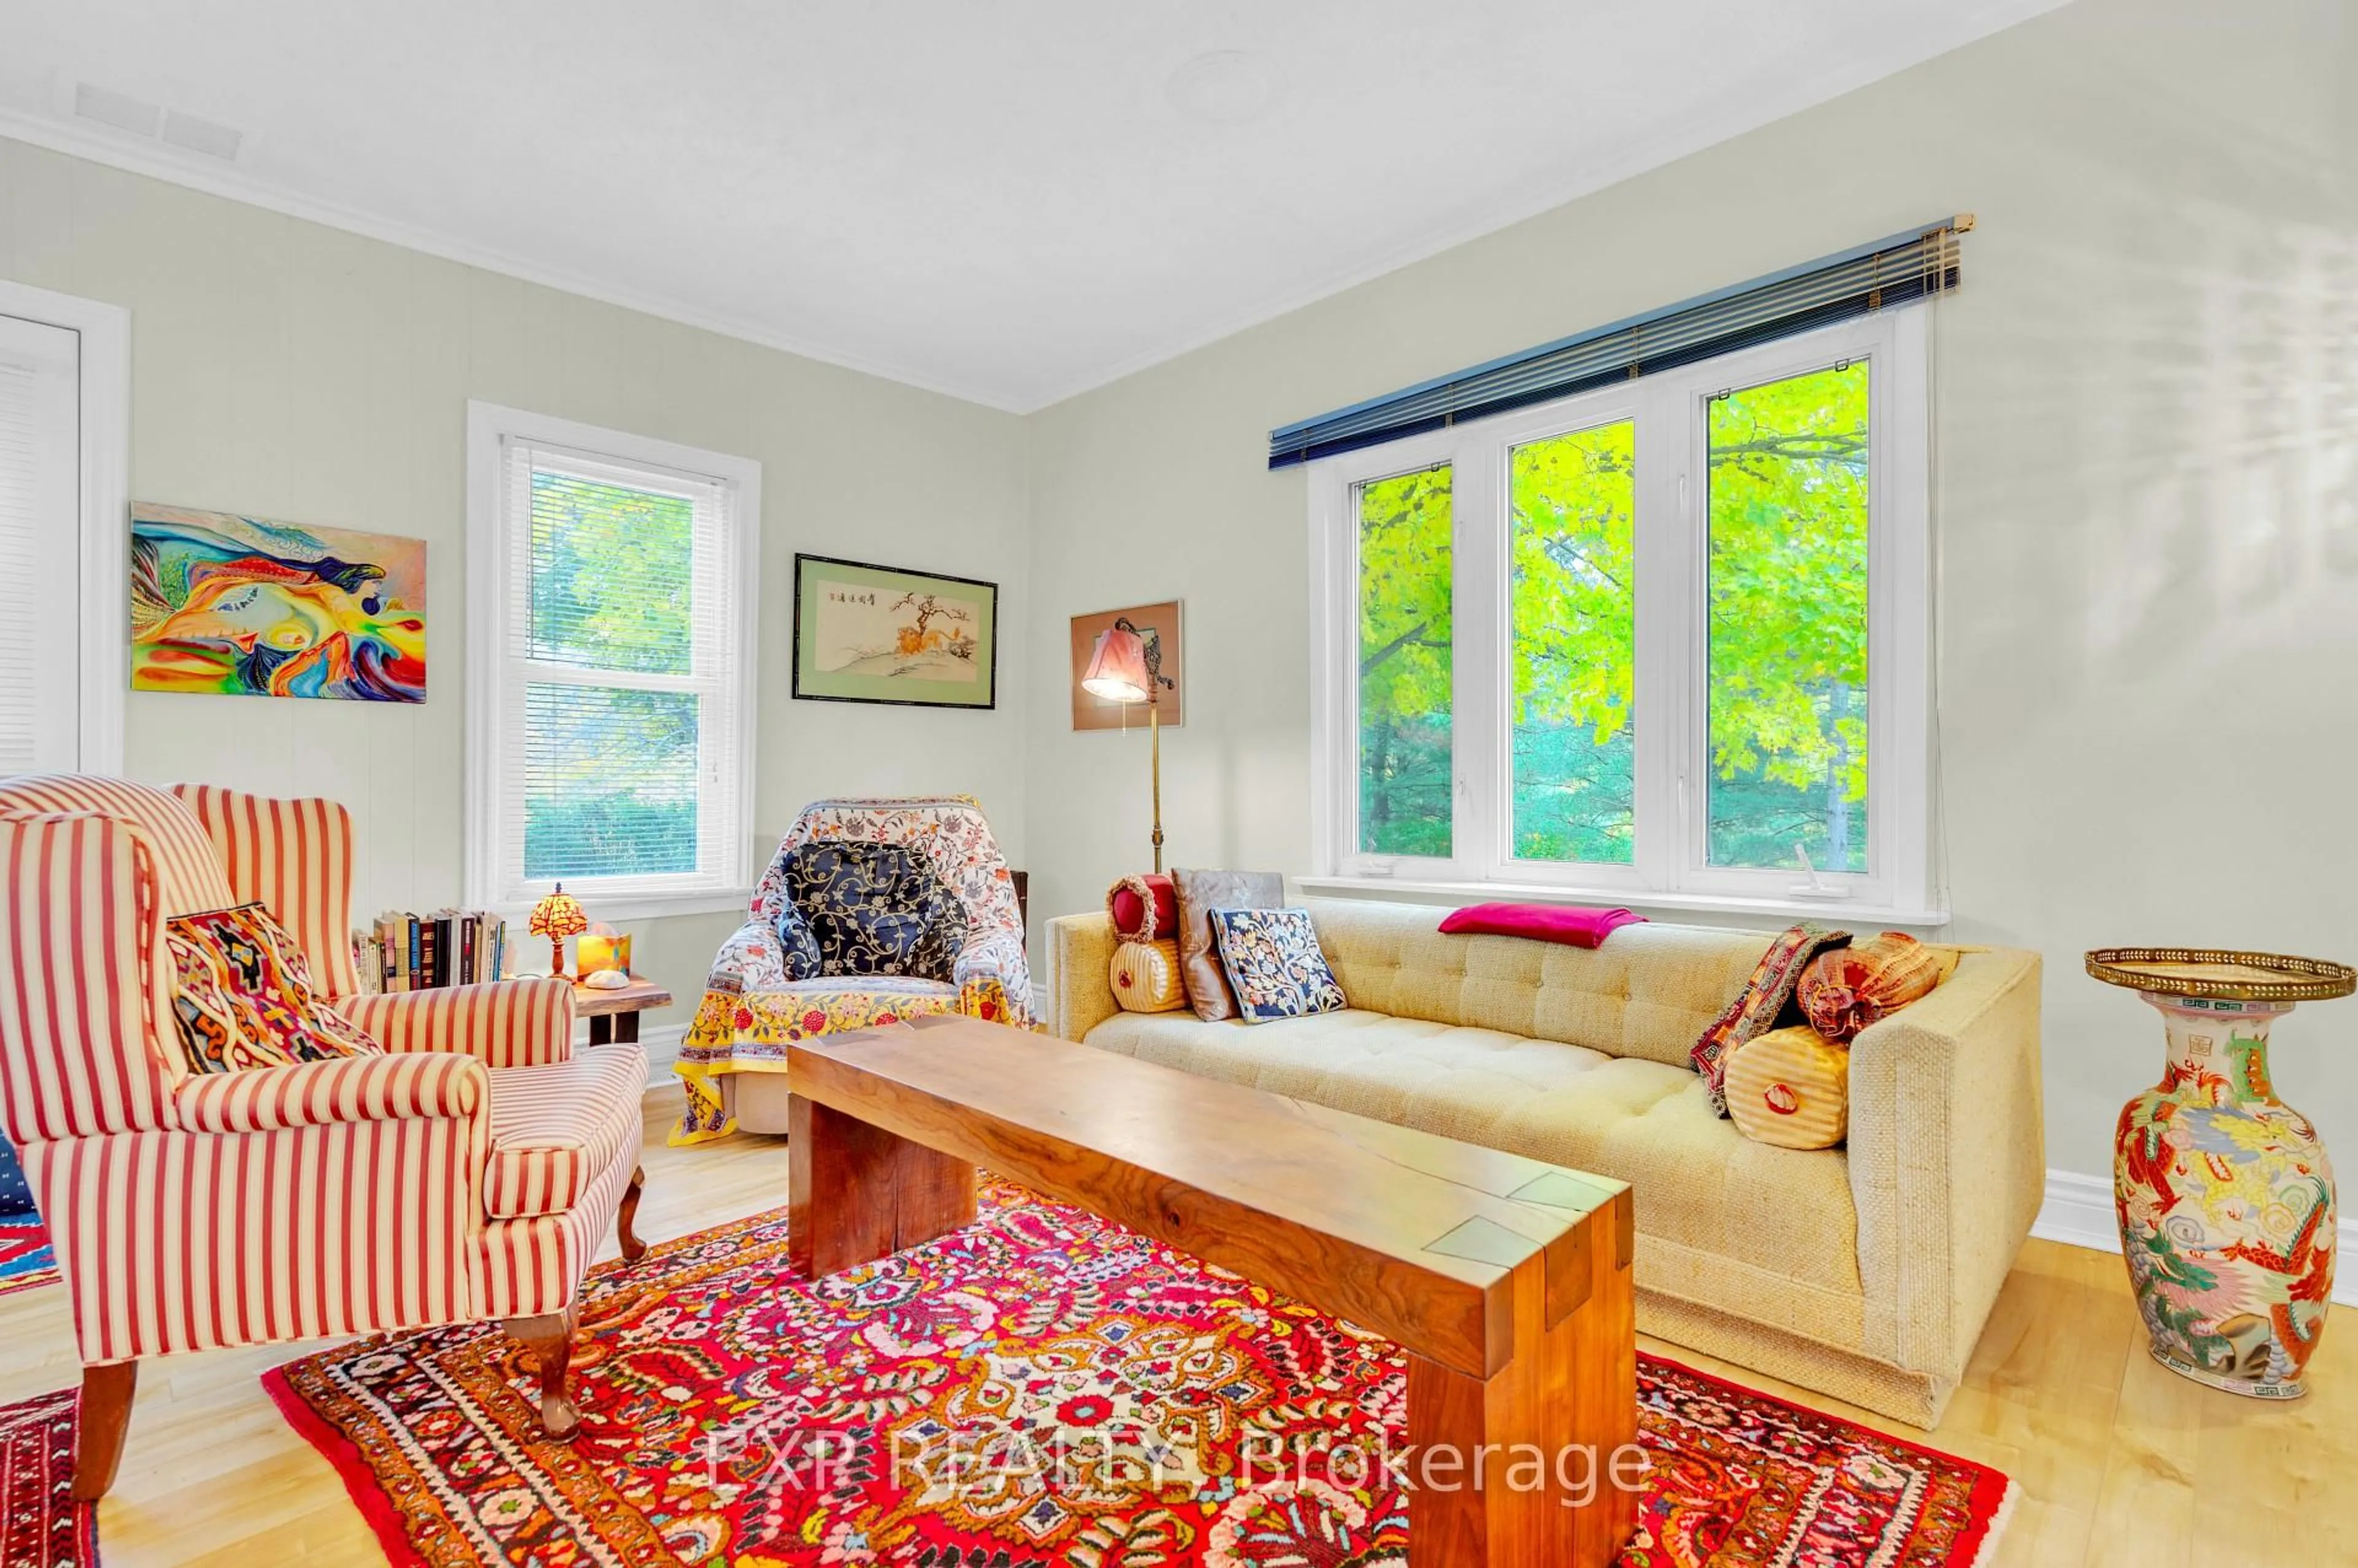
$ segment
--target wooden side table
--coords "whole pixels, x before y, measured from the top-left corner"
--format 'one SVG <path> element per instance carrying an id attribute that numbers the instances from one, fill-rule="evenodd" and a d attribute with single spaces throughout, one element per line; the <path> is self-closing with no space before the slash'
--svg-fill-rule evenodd
<path id="1" fill-rule="evenodd" d="M 590 1021 L 590 1044 L 593 1046 L 620 1042 L 635 1043 L 640 1039 L 640 1012 L 646 1009 L 670 1005 L 675 999 L 665 989 L 634 974 L 628 987 L 602 990 L 576 982 L 576 1013 Z"/>

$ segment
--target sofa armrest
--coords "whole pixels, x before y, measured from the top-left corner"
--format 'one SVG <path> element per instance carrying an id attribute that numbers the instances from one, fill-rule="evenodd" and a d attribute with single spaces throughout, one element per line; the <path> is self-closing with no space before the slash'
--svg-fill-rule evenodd
<path id="1" fill-rule="evenodd" d="M 1076 1042 L 1120 1010 L 1111 989 L 1109 970 L 1116 940 L 1109 914 L 1102 912 L 1055 918 L 1050 924 L 1054 994 L 1053 1033 L 1059 1037 Z"/>
<path id="2" fill-rule="evenodd" d="M 172 1108 L 177 1127 L 188 1132 L 236 1134 L 336 1124 L 427 1118 L 470 1119 L 488 1110 L 489 1079 L 483 1065 L 472 1057 L 455 1054 L 418 1052 L 318 1061 L 189 1077 L 177 1086 Z"/>
<path id="3" fill-rule="evenodd" d="M 333 1005 L 390 1053 L 457 1053 L 492 1067 L 536 1065 L 566 1061 L 571 1057 L 575 997 L 572 982 L 557 977 L 539 976 L 505 980 L 337 999 Z"/>
<path id="4" fill-rule="evenodd" d="M 2039 1033 L 2040 959 L 2033 952 L 1995 949 L 1966 954 L 1952 977 L 1923 1000 L 1860 1033 L 1851 1048 L 1849 1169 L 1857 1216 L 1867 1353 L 1953 1382 L 1961 1374 L 2044 1198 L 2045 1163 Z"/>

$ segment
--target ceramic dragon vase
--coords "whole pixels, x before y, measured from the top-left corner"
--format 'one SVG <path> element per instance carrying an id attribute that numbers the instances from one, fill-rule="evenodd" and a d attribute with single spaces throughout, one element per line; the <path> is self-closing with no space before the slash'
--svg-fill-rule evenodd
<path id="1" fill-rule="evenodd" d="M 2309 1120 L 2277 1098 L 2268 1070 L 2269 1027 L 2299 1001 L 2350 995 L 2358 975 L 2346 966 L 2285 956 L 2186 948 L 2115 948 L 2085 956 L 2093 978 L 2132 989 L 2163 1015 L 2169 1050 L 2162 1081 L 2126 1103 L 2116 1124 L 2115 1209 L 2132 1284 L 2158 1362 L 2208 1386 L 2255 1398 L 2294 1399 L 2305 1392 L 2304 1374 L 2327 1323 L 2334 1268 L 2336 1196 L 2327 1155 Z"/>

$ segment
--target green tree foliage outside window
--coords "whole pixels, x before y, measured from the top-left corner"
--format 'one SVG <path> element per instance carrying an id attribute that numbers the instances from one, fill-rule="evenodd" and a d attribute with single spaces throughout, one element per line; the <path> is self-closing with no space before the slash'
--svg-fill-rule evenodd
<path id="1" fill-rule="evenodd" d="M 1452 470 L 1447 465 L 1359 485 L 1357 492 L 1359 559 L 1359 849 L 1368 854 L 1448 857 L 1453 853 L 1452 750 L 1453 613 Z"/>
<path id="2" fill-rule="evenodd" d="M 1635 427 L 1625 421 L 1517 446 L 1509 454 L 1513 853 L 1523 860 L 1627 864 L 1632 860 L 1634 842 Z"/>
<path id="3" fill-rule="evenodd" d="M 527 684 L 525 876 L 533 880 L 690 873 L 698 869 L 698 699 L 695 694 L 537 682 Z"/>
<path id="4" fill-rule="evenodd" d="M 1709 858 L 1714 866 L 1799 867 L 1801 849 L 1819 869 L 1862 873 L 1866 869 L 1869 365 L 1862 362 L 1736 391 L 1710 404 Z"/>
<path id="5" fill-rule="evenodd" d="M 690 873 L 698 868 L 698 698 L 694 693 L 554 682 L 531 682 L 525 690 L 525 874 L 529 879 Z M 694 503 L 687 498 L 543 470 L 533 474 L 527 656 L 544 663 L 644 676 L 687 676 L 693 671 Z"/>
<path id="6" fill-rule="evenodd" d="M 1736 391 L 1709 403 L 1709 746 L 1707 855 L 1713 866 L 1798 869 L 1801 850 L 1823 871 L 1866 871 L 1869 371 L 1864 362 Z M 1526 860 L 1628 864 L 1634 854 L 1636 428 L 1625 421 L 1516 446 L 1509 456 L 1511 852 Z M 1445 465 L 1359 485 L 1359 846 L 1364 854 L 1447 857 L 1453 853 L 1451 469 Z"/>

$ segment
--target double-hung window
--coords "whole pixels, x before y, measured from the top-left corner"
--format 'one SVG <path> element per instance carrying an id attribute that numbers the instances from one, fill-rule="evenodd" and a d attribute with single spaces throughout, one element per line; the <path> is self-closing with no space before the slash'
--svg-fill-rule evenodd
<path id="1" fill-rule="evenodd" d="M 1315 582 L 1316 838 L 1325 875 L 1448 887 L 1525 887 L 1680 905 L 1847 911 L 1906 921 L 1931 916 L 1926 354 L 1922 308 L 1888 310 L 1530 407 L 1314 460 L 1310 469 Z"/>
<path id="2" fill-rule="evenodd" d="M 525 906 L 561 881 L 608 918 L 734 906 L 748 885 L 755 586 L 760 467 L 745 460 L 474 403 L 471 406 L 469 834 L 470 900 L 499 909 Z"/>

